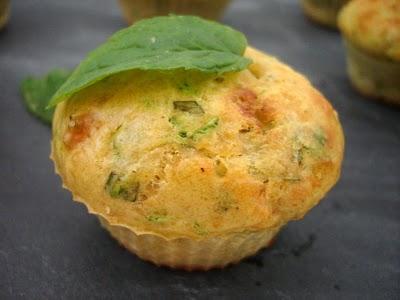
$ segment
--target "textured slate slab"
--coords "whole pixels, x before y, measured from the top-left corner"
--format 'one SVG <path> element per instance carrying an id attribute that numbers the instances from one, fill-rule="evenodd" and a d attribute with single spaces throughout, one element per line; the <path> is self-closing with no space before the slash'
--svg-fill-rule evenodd
<path id="1" fill-rule="evenodd" d="M 27 74 L 40 74 L 55 66 L 72 67 L 91 49 L 103 41 L 114 31 L 124 26 L 116 2 L 108 0 L 67 1 L 57 0 L 26 0 L 13 2 L 13 14 L 8 28 L 0 34 L 0 298 L 55 299 L 129 298 L 204 299 L 216 298 L 237 299 L 271 298 L 276 299 L 399 299 L 400 288 L 400 111 L 383 105 L 367 101 L 352 90 L 346 78 L 344 54 L 338 33 L 316 26 L 305 19 L 296 0 L 251 0 L 234 1 L 223 21 L 245 32 L 251 44 L 275 55 L 304 73 L 329 97 L 341 116 L 347 139 L 347 148 L 342 179 L 323 203 L 316 208 L 302 221 L 290 224 L 280 235 L 274 247 L 237 266 L 205 273 L 188 273 L 159 268 L 140 260 L 117 245 L 99 225 L 94 217 L 88 216 L 84 207 L 71 201 L 70 193 L 63 190 L 48 158 L 49 152 L 50 129 L 28 115 L 19 99 L 18 83 Z"/>

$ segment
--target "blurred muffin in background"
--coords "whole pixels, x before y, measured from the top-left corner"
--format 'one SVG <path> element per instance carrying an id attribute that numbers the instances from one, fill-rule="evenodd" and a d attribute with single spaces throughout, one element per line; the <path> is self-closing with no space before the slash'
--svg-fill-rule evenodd
<path id="1" fill-rule="evenodd" d="M 9 0 L 0 0 L 0 29 L 2 29 L 6 24 L 8 20 L 9 16 L 10 5 Z"/>
<path id="2" fill-rule="evenodd" d="M 342 6 L 346 4 L 350 0 L 302 0 L 302 5 L 305 12 L 308 17 L 317 22 L 323 25 L 326 25 L 332 27 L 336 27 L 337 21 L 337 16 Z"/>
<path id="3" fill-rule="evenodd" d="M 354 0 L 344 7 L 339 16 L 339 27 L 343 36 L 347 50 L 348 72 L 353 85 L 357 89 L 363 94 L 395 104 L 400 105 L 400 0 Z"/>
<path id="4" fill-rule="evenodd" d="M 210 19 L 216 20 L 220 18 L 225 9 L 231 0 L 119 0 L 125 20 L 130 24 L 141 19 L 156 16 L 172 14 L 189 15 L 195 15 Z"/>

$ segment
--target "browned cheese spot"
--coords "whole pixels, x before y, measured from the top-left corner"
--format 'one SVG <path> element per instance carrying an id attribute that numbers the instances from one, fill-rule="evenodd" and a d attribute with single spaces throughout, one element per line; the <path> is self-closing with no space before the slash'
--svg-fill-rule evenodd
<path id="1" fill-rule="evenodd" d="M 89 137 L 94 129 L 99 128 L 99 121 L 95 120 L 92 114 L 88 113 L 83 114 L 70 116 L 70 121 L 69 119 L 68 127 L 64 135 L 64 139 L 63 140 L 65 145 L 68 149 L 72 149 L 85 140 Z"/>
<path id="2" fill-rule="evenodd" d="M 261 103 L 265 101 L 259 101 L 257 95 L 252 91 L 248 89 L 244 88 L 238 88 L 233 93 L 232 99 L 238 106 L 240 111 L 244 116 L 255 120 L 257 125 L 261 127 L 273 121 L 276 113 L 275 109 L 271 106 L 266 103 Z"/>

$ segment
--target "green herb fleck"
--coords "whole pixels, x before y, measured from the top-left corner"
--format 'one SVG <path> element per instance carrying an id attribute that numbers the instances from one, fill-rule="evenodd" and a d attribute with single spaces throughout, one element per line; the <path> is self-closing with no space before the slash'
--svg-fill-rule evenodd
<path id="1" fill-rule="evenodd" d="M 193 228 L 197 234 L 202 235 L 207 235 L 208 233 L 208 231 L 204 228 L 205 227 L 201 225 L 197 222 L 194 222 L 193 227 Z"/>
<path id="2" fill-rule="evenodd" d="M 215 169 L 216 174 L 220 177 L 224 177 L 225 176 L 227 172 L 227 168 L 224 163 L 220 160 L 218 160 L 220 159 L 216 160 Z"/>
<path id="3" fill-rule="evenodd" d="M 215 210 L 216 212 L 221 214 L 225 213 L 231 209 L 235 208 L 238 209 L 240 209 L 239 208 L 236 202 L 229 193 L 225 192 L 221 192 L 218 198 L 219 199 L 217 203 L 216 202 Z"/>
<path id="4" fill-rule="evenodd" d="M 197 93 L 197 89 L 191 84 L 187 81 L 185 80 L 182 82 L 178 83 L 177 87 L 180 92 L 187 94 L 195 94 Z"/>
<path id="5" fill-rule="evenodd" d="M 294 161 L 298 163 L 298 165 L 302 165 L 304 157 L 303 151 L 303 147 L 300 148 L 295 150 L 293 157 Z"/>
<path id="6" fill-rule="evenodd" d="M 105 187 L 107 191 L 111 197 L 115 197 L 119 196 L 121 188 L 121 186 L 119 180 L 119 176 L 113 172 L 111 172 L 107 180 Z"/>
<path id="7" fill-rule="evenodd" d="M 149 222 L 156 223 L 162 223 L 168 221 L 169 217 L 163 214 L 153 214 L 151 215 L 150 215 L 146 217 Z"/>
<path id="8" fill-rule="evenodd" d="M 306 143 L 297 137 L 294 138 L 294 142 L 295 148 L 292 156 L 292 160 L 300 166 L 304 164 L 304 160 L 307 155 L 311 155 L 315 157 L 321 157 L 324 153 L 324 147 L 326 144 L 327 139 L 324 132 L 321 128 L 312 131 L 311 140 L 306 139 Z"/>
<path id="9" fill-rule="evenodd" d="M 211 21 L 192 16 L 163 16 L 142 20 L 127 28 L 116 33 L 106 42 L 87 56 L 55 94 L 50 102 L 49 106 L 53 106 L 67 99 L 79 91 L 109 76 L 130 70 L 158 70 L 169 71 L 181 69 L 186 70 L 194 70 L 206 73 L 215 73 L 219 74 L 243 70 L 251 63 L 250 59 L 243 57 L 247 44 L 245 36 L 241 33 L 227 26 Z"/>
<path id="10" fill-rule="evenodd" d="M 266 171 L 261 170 L 256 166 L 255 165 L 253 161 L 248 167 L 248 173 L 253 176 L 259 180 L 263 182 L 267 182 L 269 178 L 269 176 L 264 172 Z"/>
<path id="11" fill-rule="evenodd" d="M 322 130 L 321 128 L 320 130 L 316 131 L 313 135 L 315 139 L 319 144 L 321 146 L 325 146 L 327 139 L 323 131 Z"/>
<path id="12" fill-rule="evenodd" d="M 114 172 L 110 172 L 109 176 L 105 185 L 105 188 L 109 195 L 114 198 L 120 198 L 127 201 L 134 202 L 137 200 L 137 196 L 139 188 L 139 182 L 135 181 L 133 175 L 127 178 L 123 178 L 119 175 Z"/>
<path id="13" fill-rule="evenodd" d="M 179 131 L 178 134 L 181 138 L 187 138 L 188 134 L 186 131 Z"/>
<path id="14" fill-rule="evenodd" d="M 173 104 L 175 110 L 178 110 L 184 112 L 188 112 L 194 114 L 204 114 L 204 111 L 202 107 L 195 101 L 174 101 Z"/>
<path id="15" fill-rule="evenodd" d="M 178 89 L 182 91 L 185 91 L 190 90 L 190 84 L 188 82 L 184 81 L 179 84 L 178 85 Z"/>
<path id="16" fill-rule="evenodd" d="M 217 117 L 213 117 L 213 118 L 206 123 L 206 124 L 199 128 L 194 131 L 190 137 L 191 138 L 195 140 L 199 138 L 199 137 L 208 133 L 209 133 L 210 130 L 214 129 L 218 126 L 219 122 L 219 118 Z"/>
<path id="17" fill-rule="evenodd" d="M 178 122 L 179 124 L 177 117 L 178 116 L 174 116 L 170 117 L 168 121 L 173 125 L 176 126 L 178 126 Z"/>
<path id="18" fill-rule="evenodd" d="M 298 163 L 299 166 L 303 165 L 304 157 L 306 153 L 310 152 L 311 149 L 308 147 L 302 144 L 301 144 L 300 148 L 296 149 L 294 153 L 294 158 L 293 156 L 294 161 Z"/>
<path id="19" fill-rule="evenodd" d="M 122 127 L 122 125 L 119 125 L 112 134 L 111 138 L 112 140 L 112 147 L 114 152 L 116 156 L 120 156 L 120 149 L 118 144 L 119 144 L 117 140 L 118 134 L 119 134 Z"/>
<path id="20" fill-rule="evenodd" d="M 301 181 L 301 178 L 297 177 L 283 177 L 285 178 L 281 178 L 285 181 L 292 182 L 296 182 Z"/>
<path id="21" fill-rule="evenodd" d="M 46 109 L 52 96 L 67 79 L 71 73 L 71 72 L 59 69 L 56 69 L 51 71 L 43 77 L 39 78 L 29 77 L 23 80 L 21 84 L 21 90 L 23 97 L 24 102 L 28 110 L 35 116 L 47 124 L 51 124 L 54 112 L 54 108 Z"/>
<path id="22" fill-rule="evenodd" d="M 214 129 L 218 126 L 219 122 L 219 118 L 217 117 L 212 117 L 207 123 L 191 132 L 187 130 L 186 126 L 185 125 L 187 122 L 182 121 L 178 116 L 173 116 L 169 118 L 169 122 L 178 129 L 178 136 L 183 139 L 188 140 L 196 140 L 208 133 L 213 129 Z"/>

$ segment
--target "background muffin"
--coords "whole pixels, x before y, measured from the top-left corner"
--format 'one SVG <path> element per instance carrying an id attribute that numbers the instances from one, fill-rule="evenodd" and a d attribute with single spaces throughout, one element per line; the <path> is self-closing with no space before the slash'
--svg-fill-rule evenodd
<path id="1" fill-rule="evenodd" d="M 362 93 L 368 96 L 380 98 L 391 103 L 400 104 L 400 1 L 396 0 L 354 0 L 343 9 L 339 17 L 339 26 L 342 32 L 347 50 L 348 60 L 348 72 L 353 85 Z"/>
<path id="2" fill-rule="evenodd" d="M 300 218 L 320 200 L 338 179 L 343 152 L 343 135 L 336 113 L 322 95 L 312 87 L 306 79 L 272 57 L 250 48 L 245 52 L 254 62 L 249 68 L 241 72 L 215 76 L 193 72 L 176 71 L 168 77 L 165 73 L 134 71 L 112 77 L 80 92 L 71 99 L 57 106 L 53 126 L 52 157 L 65 187 L 71 190 L 76 200 L 85 204 L 91 213 L 101 216 L 102 223 L 123 245 L 143 258 L 160 265 L 189 269 L 206 269 L 224 266 L 252 254 L 269 243 L 273 237 L 288 221 Z"/>
<path id="3" fill-rule="evenodd" d="M 166 15 L 173 13 L 173 14 L 188 15 L 195 15 L 210 19 L 219 19 L 227 5 L 229 4 L 230 0 L 119 0 L 125 20 L 130 24 L 138 20 L 155 16 Z"/>
<path id="4" fill-rule="evenodd" d="M 326 25 L 333 27 L 336 27 L 337 21 L 337 16 L 342 6 L 346 4 L 350 0 L 302 0 L 302 5 L 305 12 L 311 19 L 321 24 Z"/>
<path id="5" fill-rule="evenodd" d="M 7 22 L 9 17 L 9 13 L 10 7 L 9 0 L 0 0 L 0 29 L 4 27 Z"/>

